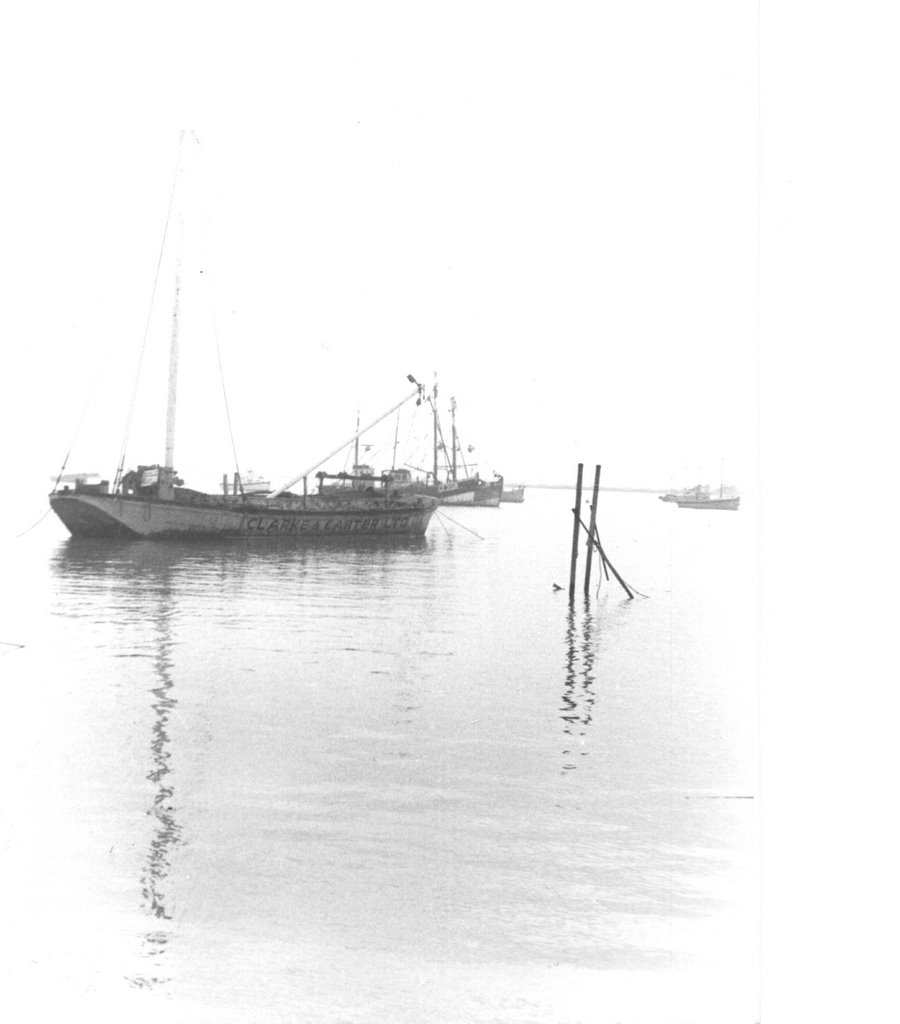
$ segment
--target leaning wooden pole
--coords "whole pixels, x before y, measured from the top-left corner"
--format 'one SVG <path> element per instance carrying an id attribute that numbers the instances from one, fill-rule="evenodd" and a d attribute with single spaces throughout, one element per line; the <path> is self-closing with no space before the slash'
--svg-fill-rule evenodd
<path id="1" fill-rule="evenodd" d="M 594 526 L 593 537 L 604 566 L 611 572 L 623 588 L 628 596 L 629 600 L 633 599 L 634 595 L 631 589 L 625 582 L 608 559 L 600 541 L 597 529 Z"/>
<path id="2" fill-rule="evenodd" d="M 584 592 L 585 596 L 589 596 L 590 588 L 590 581 L 592 565 L 593 547 L 592 539 L 596 528 L 596 515 L 598 500 L 599 484 L 601 469 L 601 465 L 595 465 L 595 473 L 590 510 L 590 531 L 586 544 L 587 549 L 586 554 L 586 564 L 584 586 Z"/>
<path id="3" fill-rule="evenodd" d="M 579 526 L 581 525 L 580 512 L 582 497 L 583 464 L 579 462 L 577 470 L 575 505 L 573 509 L 573 528 L 570 573 L 569 596 L 570 601 L 574 601 L 579 532 Z"/>

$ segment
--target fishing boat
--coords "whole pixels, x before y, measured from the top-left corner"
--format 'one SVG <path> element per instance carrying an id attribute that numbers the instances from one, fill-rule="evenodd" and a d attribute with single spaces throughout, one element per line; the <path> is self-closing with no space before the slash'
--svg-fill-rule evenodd
<path id="1" fill-rule="evenodd" d="M 499 507 L 502 500 L 503 484 L 503 477 L 497 473 L 492 481 L 479 479 L 473 498 L 473 504 L 477 506 L 494 507 Z"/>
<path id="2" fill-rule="evenodd" d="M 720 487 L 717 494 L 712 493 L 708 486 L 699 484 L 694 487 L 677 492 L 673 492 L 660 496 L 660 500 L 675 503 L 680 508 L 732 510 L 739 510 L 740 498 L 731 488 Z"/>
<path id="3" fill-rule="evenodd" d="M 503 487 L 500 499 L 502 503 L 524 503 L 525 485 L 513 485 L 508 487 Z"/>
<path id="4" fill-rule="evenodd" d="M 483 480 L 477 470 L 470 470 L 465 461 L 465 457 L 456 427 L 456 399 L 451 397 L 450 403 L 451 421 L 451 442 L 449 447 L 450 455 L 447 460 L 447 446 L 444 441 L 437 405 L 438 386 L 436 382 L 428 399 L 432 409 L 433 427 L 432 469 L 420 471 L 425 473 L 425 480 L 413 480 L 410 485 L 410 492 L 433 497 L 442 505 L 471 505 L 487 507 L 499 507 L 503 484 L 503 477 L 496 473 L 493 480 Z M 444 452 L 445 464 L 442 477 L 439 465 L 439 454 Z M 474 450 L 470 446 L 469 453 Z"/>
<path id="5" fill-rule="evenodd" d="M 236 492 L 242 492 L 246 495 L 264 495 L 269 493 L 272 489 L 271 482 L 260 475 L 254 473 L 253 470 L 249 470 L 247 474 L 239 476 L 236 485 Z"/>
<path id="6" fill-rule="evenodd" d="M 407 376 L 415 388 L 383 415 L 283 485 L 273 490 L 268 481 L 251 475 L 245 486 L 237 470 L 230 494 L 227 474 L 223 477 L 222 494 L 212 494 L 185 487 L 175 468 L 175 405 L 177 390 L 179 305 L 181 258 L 176 259 L 175 295 L 170 344 L 164 461 L 125 471 L 124 447 L 113 482 L 87 474 L 71 474 L 64 479 L 65 463 L 49 497 L 50 506 L 73 536 L 158 539 L 177 538 L 273 537 L 305 540 L 313 538 L 370 535 L 423 535 L 438 502 L 426 494 L 390 492 L 307 494 L 307 477 L 369 429 L 412 399 L 422 403 L 424 390 L 411 375 Z M 303 481 L 303 494 L 296 494 L 290 489 Z"/>
<path id="7" fill-rule="evenodd" d="M 225 477 L 222 495 L 205 493 L 184 486 L 173 467 L 174 436 L 167 436 L 165 464 L 139 465 L 136 470 L 119 474 L 111 488 L 107 479 L 92 484 L 80 476 L 49 494 L 50 506 L 73 536 L 159 539 L 201 537 L 284 537 L 301 539 L 350 535 L 423 535 L 438 502 L 425 495 L 399 494 L 390 492 L 342 495 L 307 494 L 306 480 L 316 468 L 345 447 L 348 441 L 282 487 L 265 493 L 241 490 L 239 473 L 235 479 L 236 486 L 230 494 Z M 303 480 L 303 494 L 295 494 L 289 489 Z M 419 395 L 419 386 L 403 402 Z"/>
<path id="8" fill-rule="evenodd" d="M 397 467 L 397 438 L 395 433 L 394 456 L 391 468 L 378 473 L 371 465 L 361 462 L 358 440 L 355 446 L 352 469 L 336 474 L 318 474 L 320 494 L 366 495 L 389 493 L 396 495 L 420 495 L 434 498 L 440 505 L 468 505 L 496 507 L 500 504 L 504 479 L 497 473 L 492 480 L 483 479 L 477 470 L 466 465 L 465 456 L 456 428 L 456 401 L 451 397 L 451 443 L 445 443 L 437 405 L 438 388 L 436 382 L 425 400 L 432 408 L 431 454 L 433 467 L 425 468 L 407 463 L 402 469 Z M 445 465 L 440 465 L 442 454 Z"/>
<path id="9" fill-rule="evenodd" d="M 659 496 L 659 500 L 669 503 L 675 503 L 682 499 L 686 499 L 696 492 L 700 491 L 703 485 L 697 485 L 696 487 L 686 488 L 679 491 L 673 491 Z"/>

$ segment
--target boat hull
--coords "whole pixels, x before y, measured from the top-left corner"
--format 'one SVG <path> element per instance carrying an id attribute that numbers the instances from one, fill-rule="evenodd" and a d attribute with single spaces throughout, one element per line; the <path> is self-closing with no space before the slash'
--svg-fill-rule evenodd
<path id="1" fill-rule="evenodd" d="M 470 505 L 474 504 L 475 492 L 472 490 L 439 490 L 435 492 L 438 503 L 442 505 Z"/>
<path id="2" fill-rule="evenodd" d="M 148 539 L 229 537 L 262 537 L 295 538 L 299 541 L 323 537 L 370 535 L 423 535 L 437 504 L 429 498 L 419 498 L 409 501 L 374 500 L 346 502 L 309 498 L 303 508 L 304 499 L 245 502 L 208 501 L 204 503 L 172 501 L 141 497 L 56 492 L 50 495 L 50 506 L 74 537 L 128 537 Z"/>
<path id="3" fill-rule="evenodd" d="M 711 499 L 703 500 L 693 500 L 685 499 L 677 500 L 678 508 L 707 509 L 730 510 L 739 510 L 740 497 L 736 498 Z"/>
<path id="4" fill-rule="evenodd" d="M 470 505 L 475 503 L 475 497 L 478 481 L 475 477 L 454 482 L 442 483 L 436 487 L 432 484 L 427 484 L 415 482 L 404 489 L 405 493 L 433 498 L 441 505 Z"/>
<path id="5" fill-rule="evenodd" d="M 524 503 L 524 487 L 511 487 L 503 489 L 500 499 L 502 503 Z"/>
<path id="6" fill-rule="evenodd" d="M 486 507 L 499 507 L 501 502 L 502 490 L 502 483 L 496 481 L 492 482 L 481 482 L 474 493 L 473 502 L 474 505 Z"/>
<path id="7" fill-rule="evenodd" d="M 431 496 L 441 505 L 472 505 L 484 507 L 499 507 L 503 484 L 499 481 L 484 481 L 477 477 L 471 478 L 440 484 L 436 489 L 433 485 L 413 484 L 409 493 Z"/>

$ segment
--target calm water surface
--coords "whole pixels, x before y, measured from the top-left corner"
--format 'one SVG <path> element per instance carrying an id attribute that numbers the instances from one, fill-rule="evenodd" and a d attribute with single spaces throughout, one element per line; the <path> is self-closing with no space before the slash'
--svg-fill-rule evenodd
<path id="1" fill-rule="evenodd" d="M 9 986 L 34 1013 L 65 1013 L 65 1018 L 237 1022 L 735 1021 L 756 1021 L 756 721 L 754 516 L 751 508 L 735 513 L 677 510 L 650 495 L 603 493 L 600 531 L 615 566 L 647 597 L 630 601 L 612 584 L 569 607 L 567 588 L 572 493 L 530 490 L 523 506 L 445 510 L 421 541 L 298 548 L 265 541 L 205 545 L 75 542 L 51 519 L 7 548 L 0 661 L 9 718 L 3 763 L 10 790 L 3 816 L 9 922 L 4 962 Z"/>

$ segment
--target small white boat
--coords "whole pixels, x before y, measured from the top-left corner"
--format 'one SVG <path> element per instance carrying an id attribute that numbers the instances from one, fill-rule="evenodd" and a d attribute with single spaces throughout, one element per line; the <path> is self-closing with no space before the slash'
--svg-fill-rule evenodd
<path id="1" fill-rule="evenodd" d="M 733 488 L 720 487 L 717 495 L 712 493 L 708 485 L 699 485 L 677 492 L 673 492 L 660 496 L 660 500 L 676 503 L 679 508 L 731 510 L 739 510 L 740 498 L 735 492 Z"/>

